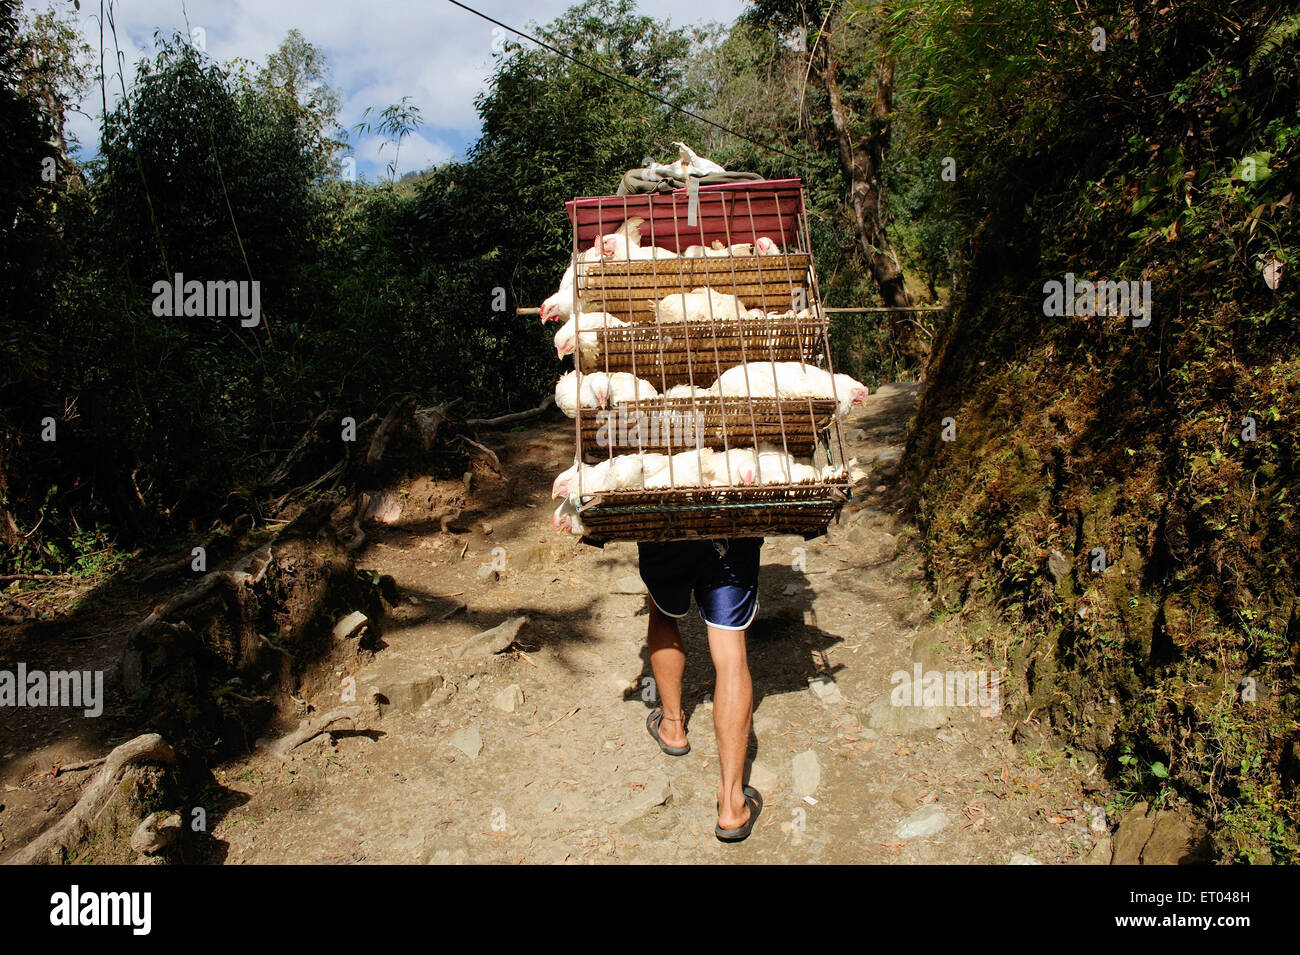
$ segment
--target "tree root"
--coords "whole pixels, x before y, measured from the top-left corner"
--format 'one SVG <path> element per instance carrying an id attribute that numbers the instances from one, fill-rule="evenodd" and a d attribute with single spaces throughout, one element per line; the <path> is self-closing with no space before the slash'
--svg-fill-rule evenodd
<path id="1" fill-rule="evenodd" d="M 279 739 L 267 747 L 270 752 L 286 759 L 296 748 L 318 736 L 338 728 L 355 729 L 357 718 L 361 716 L 364 708 L 359 704 L 352 704 L 329 711 L 305 722 L 302 726 Z M 334 725 L 343 723 L 349 724 L 343 728 Z"/>
<path id="2" fill-rule="evenodd" d="M 496 453 L 484 445 L 472 440 L 466 436 L 461 435 L 461 440 L 469 444 L 483 452 L 489 457 L 495 470 L 499 475 L 503 473 L 499 458 Z"/>
<path id="3" fill-rule="evenodd" d="M 272 544 L 268 543 L 241 560 L 240 564 L 250 569 L 236 569 L 209 572 L 195 587 L 173 597 L 151 613 L 130 631 L 131 638 L 156 623 L 165 620 L 177 610 L 193 604 L 203 598 L 219 584 L 225 583 L 232 587 L 256 584 L 261 580 L 272 561 Z"/>
<path id="4" fill-rule="evenodd" d="M 8 860 L 5 864 L 16 865 L 36 864 L 52 859 L 62 859 L 74 848 L 106 806 L 116 790 L 122 776 L 133 765 L 144 762 L 173 762 L 174 756 L 173 749 L 157 734 L 144 734 L 113 749 L 106 758 L 104 766 L 65 816 Z"/>

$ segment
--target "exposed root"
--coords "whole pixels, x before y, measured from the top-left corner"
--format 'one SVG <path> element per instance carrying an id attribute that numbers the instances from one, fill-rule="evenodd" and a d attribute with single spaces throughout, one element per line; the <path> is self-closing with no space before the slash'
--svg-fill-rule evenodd
<path id="1" fill-rule="evenodd" d="M 52 861 L 61 862 L 76 846 L 92 826 L 113 795 L 123 775 L 132 765 L 145 762 L 171 763 L 174 758 L 173 749 L 157 734 L 144 734 L 115 748 L 105 759 L 103 767 L 73 807 L 63 818 L 5 862 L 11 865 L 28 865 Z"/>
<path id="2" fill-rule="evenodd" d="M 335 709 L 307 721 L 300 727 L 271 744 L 268 748 L 271 752 L 283 758 L 289 756 L 294 749 L 322 734 L 341 728 L 355 731 L 357 718 L 362 714 L 364 708 L 359 704 L 353 704 Z"/>

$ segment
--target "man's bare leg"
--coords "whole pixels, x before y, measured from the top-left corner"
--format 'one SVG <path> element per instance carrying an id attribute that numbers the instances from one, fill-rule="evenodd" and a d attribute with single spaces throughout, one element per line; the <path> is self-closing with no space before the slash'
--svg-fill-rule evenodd
<path id="1" fill-rule="evenodd" d="M 725 829 L 739 828 L 748 820 L 750 813 L 743 796 L 742 781 L 752 719 L 753 694 L 745 641 L 746 631 L 720 629 L 709 626 L 708 631 L 709 646 L 716 674 L 713 713 L 721 770 L 721 782 L 718 794 L 719 814 L 718 825 Z"/>
<path id="2" fill-rule="evenodd" d="M 687 741 L 682 706 L 682 686 L 686 659 L 684 647 L 677 621 L 661 612 L 651 599 L 649 606 L 648 639 L 651 666 L 654 676 L 658 698 L 664 710 L 664 716 L 659 728 L 659 736 L 667 745 L 676 747 L 685 746 Z"/>

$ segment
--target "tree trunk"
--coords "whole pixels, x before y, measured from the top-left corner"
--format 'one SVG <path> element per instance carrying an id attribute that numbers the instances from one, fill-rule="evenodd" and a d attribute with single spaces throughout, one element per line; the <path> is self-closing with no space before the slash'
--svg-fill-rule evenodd
<path id="1" fill-rule="evenodd" d="M 828 96 L 842 172 L 850 185 L 851 201 L 859 242 L 870 272 L 886 305 L 892 308 L 905 308 L 913 304 L 905 286 L 904 275 L 890 244 L 882 215 L 880 177 L 889 142 L 894 70 L 893 62 L 882 55 L 875 69 L 875 94 L 867 137 L 855 143 L 850 133 L 848 112 L 841 95 L 838 80 L 838 65 L 831 44 L 831 36 L 827 33 L 819 45 L 816 72 Z M 925 349 L 911 324 L 909 312 L 889 312 L 891 337 L 900 352 L 914 358 L 924 357 Z"/>

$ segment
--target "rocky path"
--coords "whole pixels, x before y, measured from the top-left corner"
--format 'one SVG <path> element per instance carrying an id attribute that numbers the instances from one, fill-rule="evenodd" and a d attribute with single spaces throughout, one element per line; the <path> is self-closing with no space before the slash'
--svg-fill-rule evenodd
<path id="1" fill-rule="evenodd" d="M 594 549 L 552 531 L 549 483 L 568 458 L 572 431 L 562 421 L 491 439 L 505 473 L 514 476 L 508 501 L 481 513 L 460 513 L 444 532 L 438 520 L 396 522 L 373 533 L 360 564 L 396 580 L 402 600 L 384 627 L 385 650 L 355 681 L 359 700 L 377 689 L 387 702 L 371 731 L 317 739 L 284 764 L 259 753 L 217 771 L 215 835 L 229 863 L 322 862 L 889 862 L 972 863 L 1110 861 L 1109 837 L 1083 793 L 1081 771 L 1063 757 L 1019 752 L 987 696 L 962 706 L 893 706 L 893 673 L 986 671 L 990 665 L 971 656 L 958 619 L 939 625 L 930 611 L 913 533 L 896 515 L 889 490 L 918 385 L 883 386 L 848 423 L 851 449 L 868 474 L 827 539 L 769 538 L 764 546 L 759 615 L 749 637 L 756 703 L 750 781 L 764 793 L 766 806 L 753 837 L 728 847 L 713 838 L 716 755 L 710 715 L 712 678 L 702 624 L 693 610 L 684 628 L 688 649 L 686 708 L 693 752 L 682 759 L 662 755 L 643 728 L 653 690 L 644 642 L 646 601 L 632 543 Z M 504 622 L 505 653 L 473 637 Z"/>

